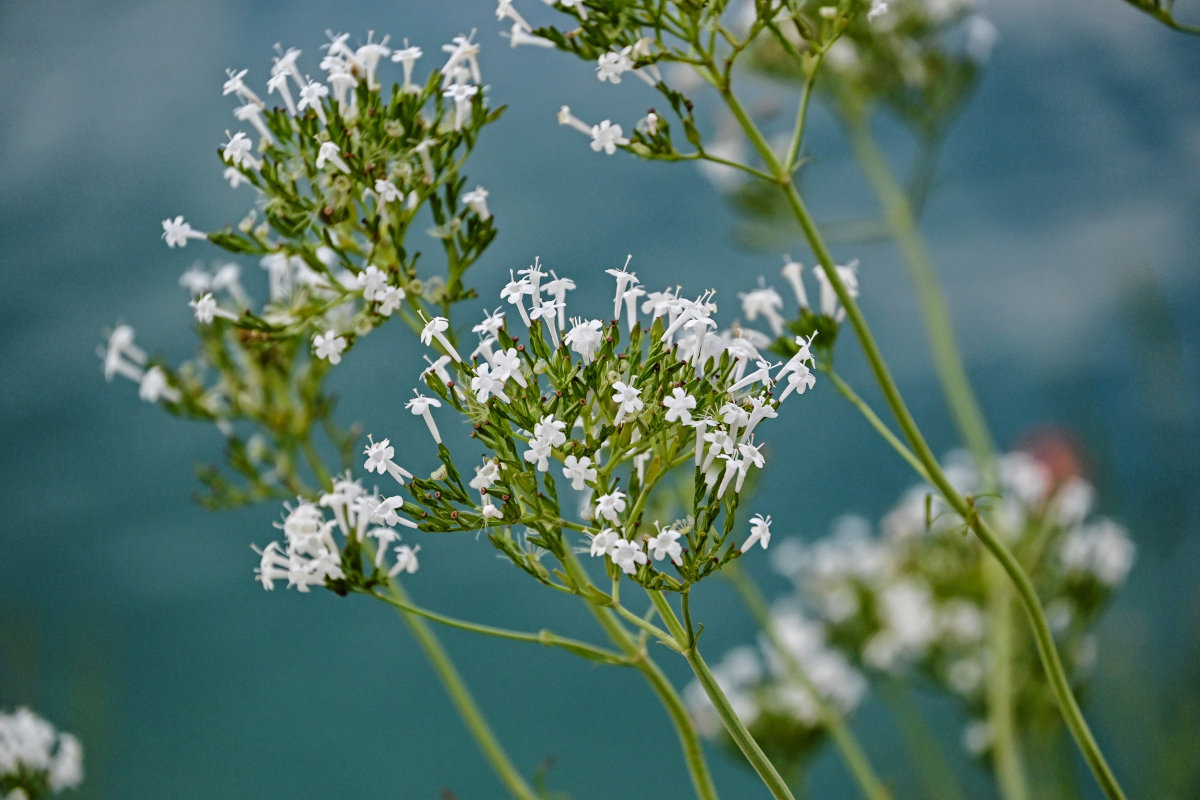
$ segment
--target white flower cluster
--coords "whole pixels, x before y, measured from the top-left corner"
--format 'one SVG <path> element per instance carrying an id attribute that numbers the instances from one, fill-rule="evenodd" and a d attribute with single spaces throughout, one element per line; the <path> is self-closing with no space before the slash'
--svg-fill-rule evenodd
<path id="1" fill-rule="evenodd" d="M 567 316 L 566 297 L 576 284 L 535 263 L 511 274 L 499 297 L 514 313 L 492 310 L 473 329 L 479 339 L 467 362 L 449 339 L 449 321 L 439 316 L 427 321 L 421 341 L 442 351 L 424 373 L 437 391 L 480 426 L 483 418 L 510 428 L 519 443 L 511 451 L 500 442 L 468 483 L 481 499 L 453 520 L 459 529 L 532 522 L 512 495 L 517 473 L 548 475 L 554 467 L 580 495 L 580 515 L 595 524 L 584 527 L 589 551 L 631 576 L 652 560 L 683 565 L 684 526 L 653 523 L 655 534 L 643 534 L 640 513 L 651 463 L 691 461 L 712 504 L 741 492 L 750 470 L 764 467 L 765 457 L 755 437 L 761 422 L 775 417 L 782 401 L 813 386 L 811 337 L 795 337 L 796 352 L 787 362 L 769 362 L 757 349 L 773 339 L 744 327 L 718 333 L 712 291 L 690 300 L 675 289 L 648 291 L 628 266 L 606 270 L 614 278 L 613 321 Z M 770 517 L 755 515 L 742 549 L 770 543 Z M 372 458 L 373 446 L 367 448 L 367 469 L 391 473 L 401 484 L 408 475 L 390 460 L 384 464 Z M 629 489 L 618 489 L 613 469 L 627 461 L 633 469 Z M 420 408 L 438 444 L 441 439 L 429 409 L 439 404 L 426 397 Z M 530 347 L 517 342 L 508 317 L 518 317 L 531 342 Z M 614 341 L 629 336 L 630 348 L 620 352 Z"/>
<path id="2" fill-rule="evenodd" d="M 981 709 L 989 659 L 983 596 L 984 578 L 979 544 L 965 535 L 963 519 L 949 510 L 931 486 L 914 487 L 882 520 L 880 538 L 872 536 L 869 521 L 854 516 L 841 519 L 830 536 L 807 546 L 791 540 L 775 550 L 774 567 L 795 582 L 798 593 L 867 667 L 896 674 L 915 666 L 967 701 L 972 709 Z M 1018 555 L 1039 560 L 1036 582 L 1069 667 L 1082 679 L 1095 657 L 1095 641 L 1087 632 L 1108 594 L 1122 583 L 1132 565 L 1135 549 L 1124 530 L 1111 520 L 1086 521 L 1091 509 L 1093 488 L 1076 475 L 1057 481 L 1046 466 L 1022 451 L 998 458 L 999 498 L 981 496 L 978 502 Z M 980 490 L 977 474 L 963 453 L 948 458 L 946 473 L 957 489 L 968 494 Z"/>
<path id="3" fill-rule="evenodd" d="M 302 501 L 289 511 L 280 527 L 284 531 L 285 543 L 273 541 L 260 551 L 261 559 L 256 573 L 264 588 L 271 591 L 276 580 L 287 580 L 287 586 L 307 593 L 312 586 L 325 586 L 327 581 L 345 578 L 343 554 L 333 535 L 336 530 L 347 543 L 362 545 L 373 539 L 376 550 L 373 567 L 386 570 L 389 576 L 417 571 L 419 545 L 396 544 L 393 549 L 394 559 L 390 568 L 385 565 L 388 547 L 401 539 L 396 526 L 416 528 L 417 524 L 399 514 L 405 504 L 400 496 L 384 497 L 366 491 L 359 482 L 342 479 L 335 482 L 332 491 L 322 496 L 317 504 Z M 372 444 L 369 462 L 381 473 L 390 472 L 399 480 L 404 473 L 390 460 L 394 452 L 387 440 Z M 328 520 L 323 509 L 328 509 L 334 518 Z"/>
<path id="4" fill-rule="evenodd" d="M 389 47 L 388 37 L 351 47 L 348 34 L 330 34 L 320 64 L 324 79 L 315 81 L 299 67 L 300 49 L 278 47 L 264 93 L 248 86 L 246 69 L 228 71 L 222 92 L 240 102 L 233 115 L 250 129 L 231 132 L 220 153 L 230 185 L 250 184 L 259 192 L 257 205 L 233 232 L 202 233 L 179 216 L 162 220 L 162 237 L 169 247 L 184 247 L 191 239 L 209 239 L 231 252 L 256 254 L 269 282 L 268 302 L 257 307 L 243 286 L 240 265 L 230 262 L 188 269 L 180 279 L 196 321 L 205 329 L 221 319 L 268 337 L 283 338 L 303 332 L 316 358 L 337 365 L 355 338 L 403 309 L 411 291 L 427 296 L 439 287 L 438 279 L 418 280 L 414 263 L 404 264 L 399 243 L 422 205 L 444 180 L 456 177 L 457 150 L 471 148 L 464 134 L 481 124 L 474 107 L 484 107 L 477 45 L 470 36 L 458 36 L 442 48 L 446 61 L 426 84 L 413 82 L 414 64 L 423 54 L 418 46 Z M 183 404 L 187 411 L 222 416 L 230 405 L 253 406 L 258 402 L 219 396 L 231 383 L 220 384 L 193 406 L 181 375 L 161 365 L 150 365 L 146 352 L 133 344 L 133 328 L 118 324 L 100 354 L 107 380 L 119 374 L 138 383 L 143 400 Z M 486 190 L 478 186 L 460 198 L 472 215 L 470 240 L 490 217 Z M 379 68 L 389 58 L 403 67 L 403 82 L 390 102 L 380 96 Z M 451 232 L 467 227 L 466 212 L 441 220 Z M 240 382 L 259 389 L 254 370 L 247 368 Z M 207 365 L 199 362 L 190 374 L 200 375 Z M 269 107 L 272 94 L 284 108 Z"/>
<path id="5" fill-rule="evenodd" d="M 30 786 L 48 787 L 52 793 L 79 786 L 83 779 L 82 747 L 74 735 L 57 732 L 53 725 L 27 708 L 20 708 L 10 713 L 0 713 L 0 785 L 8 785 L 12 790 L 4 796 L 5 800 L 24 800 L 29 796 L 24 790 Z"/>
<path id="6" fill-rule="evenodd" d="M 792 605 L 782 604 L 772 609 L 770 623 L 775 639 L 784 650 L 779 652 L 766 635 L 760 635 L 759 647 L 741 646 L 729 651 L 711 671 L 742 721 L 760 740 L 764 735 L 755 730 L 770 731 L 781 740 L 800 741 L 791 731 L 811 732 L 823 728 L 826 714 L 849 715 L 859 706 L 867 691 L 867 680 L 842 655 L 827 644 L 825 626 L 806 617 Z M 700 734 L 710 738 L 720 735 L 724 728 L 703 687 L 696 681 L 685 689 L 685 698 Z"/>

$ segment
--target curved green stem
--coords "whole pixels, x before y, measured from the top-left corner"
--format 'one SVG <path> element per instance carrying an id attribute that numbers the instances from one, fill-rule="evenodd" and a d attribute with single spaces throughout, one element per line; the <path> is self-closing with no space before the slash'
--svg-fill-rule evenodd
<path id="1" fill-rule="evenodd" d="M 613 613 L 613 609 L 600 606 L 585 599 L 589 610 L 610 639 L 626 656 L 630 664 L 640 671 L 662 703 L 675 728 L 695 791 L 699 800 L 717 800 L 718 795 L 710 774 L 700 741 L 683 701 L 657 664 L 646 651 L 644 646 L 633 639 Z M 561 562 L 572 580 L 581 588 L 593 585 L 572 551 L 568 547 Z"/>
<path id="2" fill-rule="evenodd" d="M 925 468 L 932 483 L 956 512 L 968 521 L 986 548 L 997 558 L 1016 589 L 1034 633 L 1040 659 L 1049 679 L 1063 716 L 1097 781 L 1110 800 L 1124 800 L 1125 796 L 1097 745 L 1073 695 L 1038 598 L 1030 580 L 1013 555 L 949 482 L 904 402 L 858 305 L 837 273 L 836 266 L 790 175 L 784 172 L 764 137 L 726 84 L 719 88 L 726 103 L 757 151 L 774 174 L 809 244 L 841 303 L 885 398 L 914 453 Z"/>
<path id="3" fill-rule="evenodd" d="M 495 736 L 445 649 L 427 624 L 418 616 L 398 608 L 398 613 L 410 629 L 451 699 L 468 730 L 495 773 L 512 797 L 522 800 L 538 800 L 536 793 L 525 781 Z M 409 604 L 409 598 L 397 580 L 389 583 L 389 592 L 397 603 Z"/>
<path id="4" fill-rule="evenodd" d="M 736 561 L 725 566 L 724 574 L 733 584 L 737 592 L 776 652 L 783 658 L 790 677 L 806 689 L 816 702 L 821 719 L 863 796 L 869 800 L 890 800 L 890 794 L 872 767 L 856 737 L 841 715 L 816 688 L 803 668 L 781 640 L 771 619 L 767 603 L 759 588 L 747 575 Z"/>
<path id="5" fill-rule="evenodd" d="M 669 629 L 676 637 L 681 650 L 720 717 L 728 734 L 770 791 L 777 800 L 795 800 L 787 784 L 740 719 L 688 633 L 678 620 L 666 599 L 659 591 L 647 590 L 648 595 Z"/>
<path id="6" fill-rule="evenodd" d="M 449 627 L 503 639 L 541 644 L 550 647 L 558 647 L 592 660 L 613 664 L 629 664 L 628 660 L 618 653 L 567 637 L 563 637 L 544 629 L 536 633 L 517 631 L 463 620 L 433 612 L 398 598 L 385 596 L 377 593 L 371 593 L 372 596 L 404 612 L 430 620 Z"/>

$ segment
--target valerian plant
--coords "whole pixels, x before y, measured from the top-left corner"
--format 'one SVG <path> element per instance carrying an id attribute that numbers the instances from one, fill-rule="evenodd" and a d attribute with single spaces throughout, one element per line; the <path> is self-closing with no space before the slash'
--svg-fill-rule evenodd
<path id="1" fill-rule="evenodd" d="M 249 85 L 247 70 L 229 71 L 223 92 L 236 100 L 239 124 L 217 152 L 232 188 L 254 194 L 254 206 L 238 225 L 203 233 L 178 216 L 163 220 L 163 239 L 173 248 L 203 239 L 238 258 L 256 258 L 265 272 L 266 293 L 247 289 L 236 260 L 183 274 L 202 346 L 195 358 L 176 367 L 136 345 L 129 325 L 115 326 L 102 353 L 105 375 L 137 381 L 141 397 L 175 414 L 216 424 L 226 438 L 228 469 L 202 472 L 210 504 L 282 501 L 281 538 L 260 545 L 257 576 L 264 588 L 321 589 L 380 600 L 401 611 L 491 767 L 514 798 L 538 797 L 499 743 L 425 621 L 553 648 L 642 674 L 670 717 L 697 797 L 717 797 L 699 735 L 724 736 L 778 799 L 793 797 L 785 777 L 827 738 L 833 741 L 866 798 L 891 796 L 846 724 L 867 688 L 864 673 L 914 666 L 961 695 L 987 723 L 980 747 L 997 763 L 997 780 L 1007 799 L 1028 796 L 1015 743 L 1015 714 L 1057 707 L 1108 797 L 1123 797 L 1071 693 L 1086 629 L 1133 556 L 1118 544 L 1101 545 L 1066 512 L 1063 486 L 1010 480 L 1012 458 L 999 461 L 963 373 L 914 225 L 921 192 L 905 194 L 878 159 L 869 136 L 869 112 L 879 104 L 900 115 L 923 140 L 938 142 L 969 91 L 995 33 L 967 5 L 848 0 L 837 3 L 567 0 L 547 4 L 557 23 L 533 24 L 508 0 L 496 10 L 511 44 L 561 51 L 584 60 L 602 83 L 641 80 L 662 95 L 662 107 L 590 124 L 562 105 L 556 121 L 586 135 L 595 153 L 703 164 L 718 183 L 786 211 L 817 263 L 809 269 L 786 257 L 781 274 L 790 299 L 762 279 L 739 295 L 741 318 L 718 322 L 717 297 L 703 287 L 661 287 L 632 259 L 605 265 L 615 287 L 611 302 L 567 301 L 575 281 L 539 259 L 504 267 L 511 278 L 477 323 L 463 320 L 456 309 L 476 295 L 465 275 L 497 235 L 485 188 L 470 185 L 463 168 L 483 129 L 499 115 L 483 82 L 475 33 L 441 46 L 437 69 L 417 78 L 428 58 L 419 46 L 331 33 L 314 81 L 295 50 L 278 48 L 265 85 Z M 886 556 L 813 575 L 815 556 L 783 559 L 800 599 L 771 609 L 737 562 L 772 541 L 770 507 L 747 508 L 773 420 L 792 411 L 823 374 L 927 483 L 925 527 L 911 515 Z M 934 457 L 905 405 L 859 306 L 858 262 L 837 264 L 799 189 L 809 105 L 819 93 L 840 108 L 884 206 L 886 222 L 912 262 L 945 392 L 973 460 L 971 481 Z M 412 603 L 399 579 L 418 571 L 422 536 L 483 534 L 504 559 L 546 588 L 582 600 L 609 641 L 605 646 L 541 630 L 511 630 L 450 617 Z M 398 317 L 428 349 L 423 363 L 398 368 L 414 388 L 405 415 L 366 436 L 336 423 L 325 379 L 364 335 Z M 762 656 L 744 650 L 711 669 L 700 652 L 690 593 L 717 574 L 733 581 L 760 623 Z M 775 136 L 748 110 L 740 82 L 751 74 L 797 85 L 795 122 Z M 834 351 L 850 334 L 862 348 L 900 433 L 895 432 L 834 371 Z M 684 658 L 696 676 L 687 703 L 658 666 L 650 642 Z M 440 465 L 431 475 L 410 472 L 411 426 L 426 430 Z M 466 420 L 481 456 L 466 459 L 440 433 L 447 420 Z M 1028 614 L 1037 654 L 1013 653 L 1013 602 Z M 718 109 L 736 136 L 712 137 L 698 111 Z M 951 25 L 967 25 L 965 51 L 947 51 L 941 34 Z M 326 464 L 314 439 L 319 428 L 336 447 L 340 463 Z M 1044 610 L 1039 596 L 1072 603 L 1070 611 Z M 413 239 L 442 251 L 435 268 Z M 1038 672 L 1022 695 L 1012 685 Z"/>

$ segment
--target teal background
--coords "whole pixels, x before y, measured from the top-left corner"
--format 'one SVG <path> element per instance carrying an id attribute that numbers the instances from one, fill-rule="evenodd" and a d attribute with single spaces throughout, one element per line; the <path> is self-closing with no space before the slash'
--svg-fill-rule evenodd
<path id="1" fill-rule="evenodd" d="M 541 50 L 507 48 L 488 2 L 384 3 L 74 2 L 5 3 L 0 9 L 0 709 L 27 703 L 85 742 L 87 798 L 331 797 L 493 798 L 502 794 L 395 615 L 361 600 L 260 590 L 249 545 L 271 539 L 276 506 L 212 515 L 191 504 L 192 464 L 220 459 L 217 432 L 178 421 L 138 400 L 130 383 L 104 384 L 94 346 L 117 319 L 136 326 L 140 343 L 179 361 L 192 349 L 189 309 L 176 277 L 196 260 L 220 257 L 201 243 L 171 251 L 159 240 L 161 218 L 181 214 L 202 230 L 241 219 L 251 195 L 227 188 L 214 152 L 237 123 L 221 90 L 225 67 L 249 67 L 252 86 L 266 81 L 273 42 L 300 47 L 313 74 L 325 28 L 407 37 L 424 48 L 423 71 L 440 64 L 439 44 L 476 26 L 491 99 L 510 109 L 485 135 L 468 174 L 488 189 L 501 234 L 475 273 L 485 298 L 535 255 L 584 286 L 575 302 L 602 309 L 610 285 L 601 272 L 631 254 L 643 282 L 718 288 L 724 321 L 736 314 L 736 294 L 761 274 L 775 279 L 780 255 L 739 249 L 732 212 L 694 169 L 593 154 L 583 137 L 553 122 L 563 102 L 588 121 L 609 117 L 627 127 L 658 99 L 638 81 L 599 85 L 591 65 Z M 1115 0 L 994 2 L 985 10 L 1002 35 L 979 92 L 950 138 L 924 224 L 976 387 L 1004 447 L 1040 424 L 1070 429 L 1087 447 L 1101 511 L 1127 524 L 1139 546 L 1137 566 L 1100 630 L 1100 665 L 1088 713 L 1132 796 L 1165 796 L 1182 769 L 1195 777 L 1200 609 L 1193 575 L 1200 564 L 1200 312 L 1200 40 L 1170 32 Z M 443 636 L 515 760 L 528 771 L 550 758 L 549 783 L 579 798 L 688 797 L 687 779 L 669 726 L 640 678 L 535 647 L 444 632 Z M 791 524 L 775 533 L 816 537 L 847 510 L 878 517 L 914 479 L 854 413 L 821 386 L 776 420 L 770 462 L 754 507 Z M 422 542 L 422 570 L 407 583 L 416 598 L 447 613 L 519 628 L 544 626 L 598 640 L 583 611 L 499 561 L 485 541 L 450 537 Z M 939 453 L 954 445 L 902 267 L 892 246 L 838 246 L 837 257 L 862 259 L 863 303 L 912 407 Z M 421 362 L 399 331 L 383 331 L 362 342 L 336 376 L 345 416 L 415 446 L 409 464 L 429 460 L 423 425 L 401 410 Z M 862 213 L 870 197 L 828 116 L 817 110 L 809 143 L 814 208 L 825 218 Z M 712 581 L 696 599 L 709 655 L 751 640 L 750 623 L 725 586 Z M 905 797 L 916 794 L 888 714 L 873 700 L 855 721 L 869 751 Z M 762 796 L 751 774 L 714 752 L 714 768 L 727 797 Z M 853 790 L 828 753 L 815 765 L 814 795 L 839 798 Z M 848 340 L 839 355 L 850 382 L 869 389 L 866 368 Z M 929 704 L 954 752 L 958 725 L 949 705 Z M 888 151 L 902 158 L 910 143 L 885 124 Z M 688 671 L 662 653 L 661 660 L 680 686 Z M 532 0 L 517 6 L 533 18 L 545 10 Z M 381 357 L 413 367 L 380 371 Z"/>

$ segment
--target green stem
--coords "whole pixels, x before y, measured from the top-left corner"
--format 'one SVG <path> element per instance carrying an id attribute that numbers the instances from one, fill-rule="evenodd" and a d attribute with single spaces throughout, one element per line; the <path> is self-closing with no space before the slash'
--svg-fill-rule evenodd
<path id="1" fill-rule="evenodd" d="M 795 800 L 787 784 L 737 715 L 713 674 L 700 654 L 698 649 L 676 617 L 665 597 L 659 591 L 647 590 L 647 594 L 673 634 L 677 636 L 680 648 L 721 719 L 728 734 L 777 800 Z"/>
<path id="2" fill-rule="evenodd" d="M 865 798 L 869 800 L 890 800 L 890 794 L 872 767 L 857 739 L 838 711 L 831 707 L 824 695 L 816 688 L 803 668 L 780 639 L 771 618 L 766 600 L 756 584 L 749 577 L 736 561 L 725 567 L 724 574 L 731 581 L 742 600 L 775 650 L 784 660 L 790 676 L 808 691 L 816 701 L 821 720 L 828 730 L 838 751 Z"/>
<path id="3" fill-rule="evenodd" d="M 1033 631 L 1041 663 L 1046 672 L 1063 716 L 1092 772 L 1109 800 L 1125 800 L 1125 796 L 1092 735 L 1073 695 L 1038 598 L 1030 580 L 1015 557 L 949 482 L 906 406 L 858 305 L 837 273 L 836 266 L 790 175 L 784 172 L 762 134 L 727 85 L 719 88 L 727 105 L 756 149 L 774 174 L 809 244 L 843 307 L 888 405 L 918 459 L 924 466 L 931 481 L 954 510 L 966 520 L 973 521 L 971 526 L 986 548 L 996 557 L 1015 586 Z"/>
<path id="4" fill-rule="evenodd" d="M 558 647 L 592 660 L 613 664 L 626 664 L 629 662 L 621 654 L 580 641 L 555 634 L 548 630 L 542 630 L 536 633 L 517 631 L 463 620 L 436 613 L 394 597 L 389 597 L 373 592 L 372 596 L 404 612 L 430 620 L 446 626 L 503 639 L 541 644 L 550 647 Z"/>
<path id="5" fill-rule="evenodd" d="M 1012 600 L 1008 585 L 996 562 L 988 560 L 984 565 L 984 578 L 987 589 L 989 625 L 987 635 L 988 654 L 987 677 L 988 723 L 997 782 L 1004 800 L 1030 800 L 1029 789 L 1021 757 L 1014 710 L 1014 688 L 1012 684 L 1013 649 Z"/>
<path id="6" fill-rule="evenodd" d="M 520 774 L 501 745 L 485 719 L 445 649 L 427 624 L 419 617 L 398 608 L 398 613 L 410 629 L 451 699 L 464 723 L 493 770 L 512 797 L 522 800 L 538 800 L 537 795 Z M 409 598 L 398 581 L 392 580 L 389 585 L 389 592 L 396 603 L 409 604 Z"/>
<path id="7" fill-rule="evenodd" d="M 794 172 L 798 165 L 798 160 L 804 134 L 810 100 L 812 95 L 824 51 L 819 51 L 811 64 L 804 67 L 809 70 L 802 92 L 802 96 L 798 108 L 793 134 L 783 165 L 790 173 Z"/>
<path id="8" fill-rule="evenodd" d="M 985 488 L 994 485 L 994 444 L 983 414 L 966 374 L 953 330 L 945 299 L 904 189 L 895 178 L 871 134 L 868 121 L 860 115 L 846 114 L 847 126 L 855 154 L 883 208 L 885 220 L 893 233 L 914 284 L 936 371 L 950 410 L 960 434 L 979 466 Z"/>
<path id="9" fill-rule="evenodd" d="M 613 643 L 624 653 L 631 664 L 641 672 L 663 705 L 675 728 L 696 795 L 701 800 L 717 800 L 718 795 L 707 766 L 702 747 L 685 705 L 679 695 L 643 645 L 634 640 L 610 609 L 585 600 L 589 610 Z M 579 587 L 593 587 L 589 578 L 572 551 L 568 547 L 561 562 L 570 577 Z"/>

